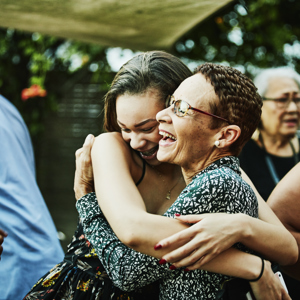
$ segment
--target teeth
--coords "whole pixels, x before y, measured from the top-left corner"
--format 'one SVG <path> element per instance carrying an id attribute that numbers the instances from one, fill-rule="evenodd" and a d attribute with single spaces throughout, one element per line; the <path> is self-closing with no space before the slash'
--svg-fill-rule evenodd
<path id="1" fill-rule="evenodd" d="M 167 133 L 163 131 L 159 131 L 159 134 L 163 136 L 164 138 L 167 137 L 173 139 L 175 142 L 177 140 L 174 136 Z"/>
<path id="2" fill-rule="evenodd" d="M 156 152 L 157 150 L 156 146 L 155 148 L 152 149 L 152 150 L 145 152 L 140 152 L 145 156 L 150 156 Z"/>

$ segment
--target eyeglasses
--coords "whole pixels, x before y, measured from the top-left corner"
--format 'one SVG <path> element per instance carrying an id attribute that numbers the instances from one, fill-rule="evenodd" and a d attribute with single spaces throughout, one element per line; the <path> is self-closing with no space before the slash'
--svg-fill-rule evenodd
<path id="1" fill-rule="evenodd" d="M 296 104 L 298 110 L 299 109 L 300 111 L 300 99 L 299 97 L 293 98 L 288 97 L 276 98 L 271 98 L 263 97 L 262 99 L 265 101 L 273 101 L 275 102 L 278 109 L 287 109 L 292 101 Z"/>
<path id="2" fill-rule="evenodd" d="M 168 107 L 174 104 L 173 111 L 178 117 L 184 117 L 188 112 L 188 110 L 193 110 L 206 115 L 222 120 L 228 123 L 229 123 L 229 121 L 223 118 L 207 112 L 197 109 L 193 107 L 186 102 L 182 100 L 175 100 L 174 96 L 168 96 L 166 100 L 166 107 Z"/>

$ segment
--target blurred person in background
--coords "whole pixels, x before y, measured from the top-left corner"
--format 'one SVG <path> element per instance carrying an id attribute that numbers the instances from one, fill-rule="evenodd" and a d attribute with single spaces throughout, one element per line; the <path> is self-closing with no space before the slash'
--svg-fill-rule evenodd
<path id="1" fill-rule="evenodd" d="M 300 105 L 300 92 L 299 88 L 300 82 L 300 75 L 291 68 L 283 67 L 277 68 L 265 69 L 254 78 L 254 82 L 263 100 L 262 114 L 260 123 L 257 131 L 251 140 L 246 144 L 241 153 L 240 158 L 241 167 L 250 178 L 261 195 L 266 201 L 280 179 L 282 179 L 286 173 L 296 165 L 300 158 L 299 149 L 299 139 L 297 136 L 297 130 L 299 125 Z"/>
<path id="2" fill-rule="evenodd" d="M 297 135 L 297 131 L 299 126 L 300 110 L 300 76 L 294 69 L 287 67 L 281 67 L 262 70 L 253 80 L 263 100 L 262 114 L 260 123 L 257 131 L 251 140 L 245 145 L 240 156 L 240 161 L 241 167 L 251 179 L 263 199 L 267 200 L 277 184 L 298 162 L 300 157 L 299 148 L 299 139 Z M 300 296 L 300 286 L 299 282 L 284 275 L 291 297 Z"/>
<path id="3" fill-rule="evenodd" d="M 43 274 L 63 257 L 63 251 L 57 236 L 57 232 L 54 224 L 45 202 L 38 187 L 35 176 L 35 165 L 32 144 L 28 130 L 21 116 L 15 107 L 6 99 L 0 95 L 0 138 L 1 142 L 0 153 L 0 218 L 1 222 L 0 227 L 9 235 L 5 240 L 5 246 L 1 255 L 0 270 L 0 300 L 20 300 L 36 281 Z"/>

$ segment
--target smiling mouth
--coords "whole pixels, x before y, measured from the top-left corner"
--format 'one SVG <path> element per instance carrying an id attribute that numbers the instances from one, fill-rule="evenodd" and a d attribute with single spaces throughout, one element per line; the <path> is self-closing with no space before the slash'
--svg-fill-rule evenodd
<path id="1" fill-rule="evenodd" d="M 143 155 L 141 156 L 147 157 L 151 156 L 158 151 L 158 145 L 153 148 L 147 151 L 141 152 L 139 152 Z"/>
<path id="2" fill-rule="evenodd" d="M 282 122 L 289 123 L 293 123 L 298 124 L 299 120 L 298 122 L 298 119 L 288 119 L 290 120 L 285 120 Z"/>
<path id="3" fill-rule="evenodd" d="M 165 140 L 170 139 L 174 141 L 177 141 L 176 137 L 172 135 L 171 134 L 164 131 L 159 131 L 159 134 L 163 136 L 163 138 L 161 139 Z"/>

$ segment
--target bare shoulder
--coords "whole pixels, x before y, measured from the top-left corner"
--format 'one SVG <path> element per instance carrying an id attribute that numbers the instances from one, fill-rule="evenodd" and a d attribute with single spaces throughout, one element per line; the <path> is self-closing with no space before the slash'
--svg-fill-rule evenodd
<path id="1" fill-rule="evenodd" d="M 110 132 L 108 133 L 103 133 L 96 137 L 94 142 L 92 151 L 97 151 L 95 152 L 102 151 L 112 151 L 113 153 L 121 151 L 123 152 L 130 153 L 131 151 L 130 147 L 128 145 L 123 139 L 121 133 L 117 132 Z"/>
<path id="2" fill-rule="evenodd" d="M 137 155 L 131 147 L 125 142 L 120 133 L 116 132 L 109 133 L 103 133 L 96 137 L 93 145 L 92 152 L 92 157 L 93 165 L 102 166 L 109 164 L 111 169 L 115 166 L 118 171 L 122 170 L 129 170 L 133 178 L 139 176 L 142 164 L 141 159 L 137 159 Z"/>

